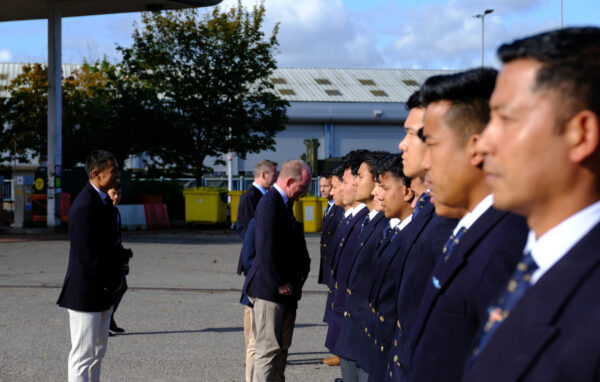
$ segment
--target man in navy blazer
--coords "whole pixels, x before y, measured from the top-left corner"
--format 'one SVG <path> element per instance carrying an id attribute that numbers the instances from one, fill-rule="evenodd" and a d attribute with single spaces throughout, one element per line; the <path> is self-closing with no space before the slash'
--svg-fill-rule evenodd
<path id="1" fill-rule="evenodd" d="M 253 381 L 285 380 L 284 374 L 288 350 L 291 343 L 298 301 L 301 296 L 301 291 L 310 269 L 310 261 L 304 237 L 303 227 L 293 218 L 292 202 L 307 192 L 311 177 L 309 167 L 301 160 L 292 160 L 283 164 L 278 180 L 272 188 L 260 201 L 255 214 L 255 231 L 256 257 L 244 284 L 243 292 L 248 295 L 253 305 L 253 332 L 255 336 L 255 351 Z"/>
<path id="2" fill-rule="evenodd" d="M 68 309 L 72 345 L 68 362 L 68 381 L 99 381 L 102 360 L 106 350 L 115 293 L 122 289 L 122 262 L 115 250 L 117 243 L 117 220 L 111 200 L 107 194 L 108 190 L 114 187 L 119 177 L 118 164 L 113 154 L 103 150 L 92 151 L 86 161 L 86 171 L 90 180 L 74 200 L 69 212 L 69 238 L 70 242 L 69 261 L 62 289 L 57 304 Z"/>
<path id="3" fill-rule="evenodd" d="M 531 229 L 521 262 L 510 282 L 490 305 L 489 317 L 476 342 L 462 381 L 513 382 L 553 382 L 566 381 L 589 382 L 600 380 L 600 307 L 598 295 L 600 288 L 600 166 L 599 138 L 600 134 L 600 60 L 600 28 L 566 28 L 536 35 L 501 46 L 498 53 L 504 65 L 491 98 L 491 119 L 479 140 L 477 150 L 485 156 L 484 169 L 493 192 L 495 207 L 524 215 Z"/>
<path id="4" fill-rule="evenodd" d="M 327 252 L 331 250 L 335 247 L 332 243 L 340 220 L 344 212 L 344 208 L 340 205 L 336 204 L 334 197 L 334 192 L 332 184 L 333 173 L 331 172 L 325 176 L 322 176 L 320 180 L 320 192 L 322 197 L 328 199 L 328 204 L 324 212 L 324 216 L 322 222 L 320 246 L 320 262 L 318 278 L 318 283 L 321 284 L 328 285 L 330 275 L 330 270 L 326 264 L 328 257 Z"/>
<path id="5" fill-rule="evenodd" d="M 246 244 L 246 235 L 250 222 L 254 218 L 256 208 L 261 198 L 270 188 L 277 178 L 277 163 L 269 160 L 264 159 L 257 162 L 254 168 L 254 180 L 251 186 L 240 198 L 236 223 L 236 229 L 239 236 L 244 241 L 239 258 L 237 270 L 238 275 L 242 274 L 247 275 L 249 270 L 249 261 L 244 262 L 244 254 L 247 257 L 254 252 L 254 246 L 244 251 Z M 244 306 L 244 325 L 245 353 L 246 381 L 250 382 L 253 371 L 254 345 L 254 339 L 252 336 L 252 308 L 247 296 L 243 295 L 241 301 Z M 248 238 L 248 240 L 253 240 L 253 238 Z"/>
<path id="6" fill-rule="evenodd" d="M 377 164 L 385 157 L 386 153 L 373 152 L 366 157 L 359 170 L 359 178 L 357 182 L 357 189 L 372 188 L 371 197 L 366 204 L 370 209 L 368 222 L 362 224 L 359 236 L 359 244 L 354 249 L 348 265 L 348 270 L 340 277 L 345 277 L 344 283 L 347 289 L 340 291 L 346 294 L 343 315 L 336 344 L 333 352 L 343 359 L 342 379 L 349 381 L 365 381 L 369 377 L 364 370 L 360 369 L 356 361 L 358 358 L 357 353 L 370 344 L 368 338 L 362 334 L 368 308 L 368 293 L 373 271 L 372 266 L 372 258 L 382 238 L 383 231 L 388 224 L 389 219 L 385 217 L 381 203 L 376 197 L 377 191 L 381 188 L 376 181 L 377 177 Z M 365 190 L 357 192 L 359 197 Z"/>
<path id="7" fill-rule="evenodd" d="M 423 135 L 427 145 L 423 165 L 427 172 L 425 178 L 432 199 L 447 206 L 464 209 L 468 212 L 458 223 L 445 245 L 425 288 L 410 336 L 410 354 L 403 355 L 408 369 L 404 371 L 402 380 L 419 381 L 459 381 L 473 340 L 478 328 L 486 320 L 488 303 L 507 282 L 520 257 L 527 233 L 526 223 L 521 217 L 492 208 L 493 199 L 481 168 L 483 158 L 475 152 L 474 148 L 480 133 L 489 119 L 489 100 L 497 74 L 495 70 L 480 68 L 454 74 L 435 76 L 428 79 L 421 89 L 421 96 L 426 106 Z"/>

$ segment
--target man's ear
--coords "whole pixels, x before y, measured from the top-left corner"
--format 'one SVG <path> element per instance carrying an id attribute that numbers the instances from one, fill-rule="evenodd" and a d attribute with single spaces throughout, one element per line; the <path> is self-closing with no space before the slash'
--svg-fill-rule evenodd
<path id="1" fill-rule="evenodd" d="M 98 169 L 96 169 L 98 168 L 94 169 L 91 171 L 92 179 L 96 178 L 99 174 L 100 173 Z"/>
<path id="2" fill-rule="evenodd" d="M 476 145 L 480 137 L 480 134 L 475 134 L 468 138 L 466 145 L 466 149 L 469 155 L 470 159 L 470 164 L 475 167 L 479 167 L 483 165 L 484 156 L 476 149 Z"/>
<path id="3" fill-rule="evenodd" d="M 567 145 L 569 159 L 575 163 L 580 163 L 594 154 L 598 148 L 600 123 L 597 115 L 593 112 L 589 110 L 581 110 L 565 123 L 563 134 Z"/>
<path id="4" fill-rule="evenodd" d="M 410 203 L 413 198 L 414 198 L 415 194 L 413 190 L 409 187 L 404 187 L 402 197 L 405 202 Z"/>

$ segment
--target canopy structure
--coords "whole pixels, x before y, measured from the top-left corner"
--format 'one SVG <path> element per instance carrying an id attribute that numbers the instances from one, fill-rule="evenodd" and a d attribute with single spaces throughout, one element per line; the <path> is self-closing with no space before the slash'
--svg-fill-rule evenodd
<path id="1" fill-rule="evenodd" d="M 61 192 L 62 142 L 62 119 L 61 82 L 62 74 L 61 63 L 62 17 L 80 16 L 173 9 L 212 6 L 218 4 L 223 0 L 3 0 L 0 13 L 0 21 L 13 21 L 37 19 L 48 19 L 48 141 L 47 164 L 48 171 L 47 188 L 47 227 L 55 227 L 61 221 L 57 214 L 57 197 Z"/>
<path id="2" fill-rule="evenodd" d="M 223 0 L 107 0 L 60 0 L 62 11 L 62 17 L 68 17 L 107 14 L 146 11 L 150 10 L 173 9 L 212 6 L 220 3 Z M 0 21 L 12 21 L 38 19 L 48 19 L 48 9 L 54 6 L 55 0 L 3 0 L 0 13 Z"/>

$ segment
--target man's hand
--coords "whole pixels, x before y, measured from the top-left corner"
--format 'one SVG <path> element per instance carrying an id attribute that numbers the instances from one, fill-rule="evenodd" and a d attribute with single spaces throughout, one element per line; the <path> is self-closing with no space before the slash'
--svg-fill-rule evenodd
<path id="1" fill-rule="evenodd" d="M 279 294 L 284 295 L 291 295 L 292 293 L 292 285 L 289 283 L 287 283 L 283 285 L 278 287 Z"/>

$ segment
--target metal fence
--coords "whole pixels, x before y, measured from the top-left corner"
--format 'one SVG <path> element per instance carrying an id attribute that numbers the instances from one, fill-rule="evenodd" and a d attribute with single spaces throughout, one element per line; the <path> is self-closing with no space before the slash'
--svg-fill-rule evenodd
<path id="1" fill-rule="evenodd" d="M 203 177 L 201 187 L 228 188 L 228 179 L 223 177 Z M 243 191 L 248 189 L 251 185 L 253 181 L 253 177 L 245 177 L 241 176 L 239 177 L 234 177 L 232 180 L 232 190 L 239 190 Z M 319 181 L 320 177 L 312 178 L 308 193 L 312 196 L 320 196 L 319 189 Z M 196 187 L 196 182 L 194 181 L 189 183 L 188 187 Z"/>

